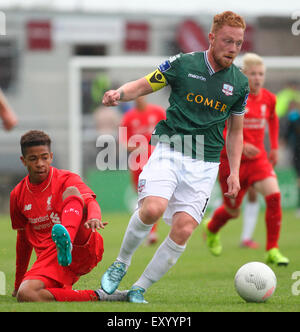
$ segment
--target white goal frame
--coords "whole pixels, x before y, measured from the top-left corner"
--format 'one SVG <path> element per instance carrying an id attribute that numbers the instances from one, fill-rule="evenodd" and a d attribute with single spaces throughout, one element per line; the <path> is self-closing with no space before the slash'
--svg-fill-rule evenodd
<path id="1" fill-rule="evenodd" d="M 69 63 L 69 170 L 82 176 L 83 163 L 82 158 L 82 153 L 83 145 L 81 123 L 82 125 L 82 112 L 81 108 L 82 102 L 81 88 L 82 74 L 82 69 L 130 68 L 145 68 L 149 67 L 149 72 L 165 60 L 170 56 L 160 57 L 162 56 L 102 56 L 94 57 L 78 56 L 76 57 L 72 57 Z M 291 57 L 284 56 L 280 57 L 263 57 L 264 62 L 267 69 L 296 69 L 300 70 L 300 57 L 292 56 Z M 241 57 L 238 57 L 235 62 L 236 65 L 241 66 Z"/>

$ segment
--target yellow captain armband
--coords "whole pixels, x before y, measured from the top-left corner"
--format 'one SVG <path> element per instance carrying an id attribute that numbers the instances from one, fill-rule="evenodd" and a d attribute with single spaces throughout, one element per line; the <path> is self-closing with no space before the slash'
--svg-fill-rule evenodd
<path id="1" fill-rule="evenodd" d="M 166 78 L 164 76 L 158 69 L 144 77 L 146 78 L 146 79 L 152 88 L 153 91 L 156 91 L 166 86 L 167 84 Z"/>

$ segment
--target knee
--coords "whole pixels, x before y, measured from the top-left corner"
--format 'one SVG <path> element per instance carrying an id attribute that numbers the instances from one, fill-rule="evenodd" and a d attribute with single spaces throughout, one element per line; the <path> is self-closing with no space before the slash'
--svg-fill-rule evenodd
<path id="1" fill-rule="evenodd" d="M 180 245 L 185 245 L 197 226 L 198 226 L 198 222 L 192 217 L 187 214 L 183 213 L 176 213 L 173 219 L 172 228 L 170 233 L 170 237 L 171 237 L 173 241 Z"/>
<path id="2" fill-rule="evenodd" d="M 164 212 L 166 207 L 163 203 L 158 200 L 145 200 L 142 205 L 141 209 L 140 210 L 140 217 L 143 222 L 148 223 L 155 223 L 161 217 Z"/>
<path id="3" fill-rule="evenodd" d="M 34 292 L 30 289 L 26 287 L 22 287 L 17 293 L 17 295 L 16 297 L 18 302 L 33 302 L 37 301 L 35 299 Z"/>
<path id="4" fill-rule="evenodd" d="M 63 193 L 63 197 L 62 195 L 63 200 L 64 200 L 69 197 L 72 196 L 76 196 L 81 197 L 81 194 L 77 187 L 73 186 L 69 186 L 71 187 L 67 187 L 67 188 Z"/>
<path id="5" fill-rule="evenodd" d="M 185 244 L 188 240 L 192 234 L 194 230 L 194 226 L 193 228 L 192 225 L 188 224 L 186 224 L 178 230 L 177 231 L 177 238 L 179 239 L 178 244 Z"/>

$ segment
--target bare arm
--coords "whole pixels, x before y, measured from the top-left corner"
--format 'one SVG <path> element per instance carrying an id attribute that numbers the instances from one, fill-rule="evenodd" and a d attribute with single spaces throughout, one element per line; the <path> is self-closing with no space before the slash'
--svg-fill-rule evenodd
<path id="1" fill-rule="evenodd" d="M 228 159 L 230 167 L 230 174 L 227 180 L 228 186 L 228 192 L 224 194 L 231 198 L 236 198 L 237 195 L 240 189 L 239 176 L 239 172 L 241 157 L 243 149 L 243 123 L 244 115 L 231 115 L 228 121 L 228 128 L 226 142 L 226 147 Z"/>
<path id="2" fill-rule="evenodd" d="M 33 247 L 32 246 L 27 239 L 26 232 L 25 230 L 18 230 L 17 234 L 16 251 L 16 264 L 15 283 L 15 287 L 12 296 L 16 296 L 17 292 L 27 270 L 32 252 Z"/>
<path id="3" fill-rule="evenodd" d="M 18 121 L 16 116 L 15 114 L 9 105 L 4 95 L 0 89 L 0 116 L 3 122 L 3 125 L 6 130 L 10 130 L 14 127 L 15 127 Z"/>
<path id="4" fill-rule="evenodd" d="M 116 90 L 110 90 L 105 93 L 103 97 L 102 103 L 106 106 L 117 106 L 120 100 L 121 101 L 128 101 L 133 100 L 140 96 L 145 95 L 146 95 L 153 92 L 152 88 L 144 76 L 143 78 L 133 81 L 126 83 Z"/>
<path id="5" fill-rule="evenodd" d="M 108 223 L 102 221 L 101 210 L 101 209 L 96 199 L 87 199 L 85 202 L 87 210 L 87 220 L 84 225 L 87 229 L 92 229 L 93 233 L 97 228 L 97 230 L 104 229 L 105 227 Z"/>

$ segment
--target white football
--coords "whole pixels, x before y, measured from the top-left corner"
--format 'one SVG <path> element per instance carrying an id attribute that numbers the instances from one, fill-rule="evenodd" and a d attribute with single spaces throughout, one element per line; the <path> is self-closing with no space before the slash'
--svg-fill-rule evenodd
<path id="1" fill-rule="evenodd" d="M 251 262 L 242 266 L 236 273 L 234 281 L 236 290 L 239 295 L 247 302 L 265 302 L 272 296 L 275 291 L 277 283 L 276 277 L 272 269 L 268 266 L 260 262 Z"/>

